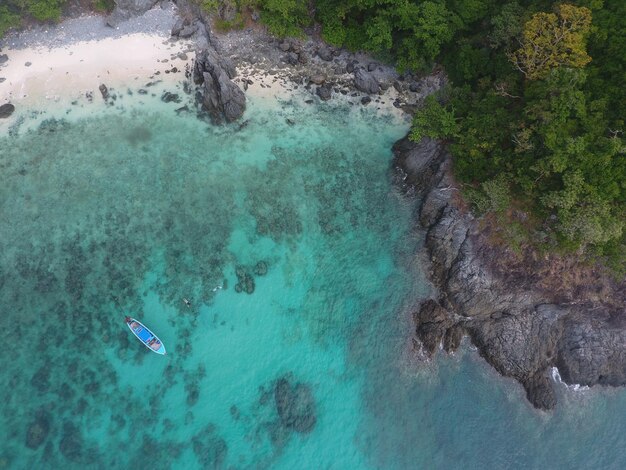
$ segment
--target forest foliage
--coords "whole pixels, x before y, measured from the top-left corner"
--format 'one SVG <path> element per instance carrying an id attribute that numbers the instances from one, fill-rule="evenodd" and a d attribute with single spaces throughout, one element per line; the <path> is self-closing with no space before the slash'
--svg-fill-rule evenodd
<path id="1" fill-rule="evenodd" d="M 453 156 L 455 175 L 479 212 L 497 212 L 503 217 L 518 211 L 529 215 L 525 224 L 526 240 L 550 250 L 568 250 L 602 257 L 626 273 L 626 157 L 624 111 L 626 103 L 626 2 L 622 0 L 574 0 L 559 2 L 540 0 L 204 0 L 217 8 L 227 2 L 242 11 L 256 10 L 270 31 L 279 36 L 300 36 L 304 27 L 317 22 L 326 42 L 354 50 L 366 50 L 394 64 L 403 72 L 428 73 L 437 65 L 443 66 L 451 85 L 426 101 L 415 115 L 411 136 L 414 140 L 427 136 L 446 140 Z M 0 8 L 0 34 L 25 16 L 41 20 L 56 20 L 65 0 L 4 0 Z"/>

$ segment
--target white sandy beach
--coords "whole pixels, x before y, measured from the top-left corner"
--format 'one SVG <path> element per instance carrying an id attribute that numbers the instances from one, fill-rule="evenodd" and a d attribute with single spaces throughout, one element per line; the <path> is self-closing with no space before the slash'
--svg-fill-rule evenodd
<path id="1" fill-rule="evenodd" d="M 72 101 L 92 92 L 96 98 L 99 93 L 98 87 L 103 84 L 111 88 L 140 85 L 149 80 L 157 73 L 162 81 L 178 81 L 184 77 L 185 66 L 193 57 L 189 44 L 184 42 L 170 42 L 166 36 L 138 33 L 122 37 L 101 39 L 94 41 L 79 42 L 56 48 L 32 47 L 14 50 L 10 49 L 4 51 L 10 59 L 0 71 L 0 75 L 6 79 L 0 85 L 0 102 L 12 102 L 16 106 L 31 106 L 40 103 L 42 99 L 57 101 Z M 185 52 L 186 60 L 181 59 L 177 54 Z M 179 71 L 175 73 L 165 73 L 175 67 Z"/>

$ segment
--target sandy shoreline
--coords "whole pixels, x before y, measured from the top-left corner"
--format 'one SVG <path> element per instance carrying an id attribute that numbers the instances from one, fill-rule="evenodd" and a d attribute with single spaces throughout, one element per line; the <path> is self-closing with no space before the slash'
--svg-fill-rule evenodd
<path id="1" fill-rule="evenodd" d="M 80 42 L 57 48 L 27 48 L 15 50 L 6 50 L 9 60 L 4 68 L 0 69 L 4 82 L 0 83 L 0 101 L 10 102 L 17 106 L 34 106 L 40 103 L 42 99 L 56 101 L 72 101 L 92 93 L 95 97 L 101 84 L 117 88 L 134 85 L 138 86 L 158 75 L 160 80 L 175 82 L 184 77 L 185 66 L 194 58 L 189 43 L 171 43 L 163 36 L 138 33 L 118 38 L 108 38 L 95 41 Z"/>
<path id="2" fill-rule="evenodd" d="M 0 105 L 11 102 L 17 109 L 9 118 L 0 119 L 0 131 L 5 131 L 31 112 L 44 110 L 51 117 L 59 117 L 69 113 L 74 116 L 89 114 L 98 110 L 113 109 L 111 100 L 104 100 L 99 88 L 102 84 L 119 95 L 139 91 L 148 97 L 159 99 L 165 91 L 181 93 L 186 79 L 185 73 L 193 64 L 196 45 L 193 40 L 183 40 L 171 37 L 171 30 L 178 17 L 176 7 L 156 8 L 113 29 L 105 25 L 103 17 L 89 16 L 65 21 L 55 26 L 20 32 L 2 40 L 3 52 L 9 59 L 0 65 Z M 247 96 L 269 105 L 279 104 L 294 98 L 311 103 L 321 101 L 305 83 L 295 83 L 287 70 L 278 68 L 271 72 L 239 62 L 237 67 L 238 75 L 234 80 Z M 391 115 L 400 120 L 406 120 L 406 115 L 392 105 L 395 91 L 391 88 L 384 96 L 374 97 L 367 109 Z M 347 104 L 360 108 L 360 97 L 346 96 L 336 93 L 330 103 Z M 184 101 L 189 105 L 191 100 L 188 96 Z"/>
<path id="3" fill-rule="evenodd" d="M 188 41 L 170 39 L 170 30 L 177 18 L 175 8 L 165 8 L 148 11 L 142 18 L 126 22 L 121 29 L 106 27 L 103 17 L 93 15 L 69 20 L 51 27 L 41 27 L 11 35 L 2 41 L 3 52 L 8 58 L 0 67 L 0 104 L 10 102 L 18 109 L 41 107 L 46 101 L 58 102 L 60 105 L 91 96 L 96 99 L 100 98 L 99 86 L 103 84 L 110 88 L 139 87 L 156 78 L 169 83 L 175 83 L 184 79 L 185 66 L 193 59 L 194 44 Z"/>

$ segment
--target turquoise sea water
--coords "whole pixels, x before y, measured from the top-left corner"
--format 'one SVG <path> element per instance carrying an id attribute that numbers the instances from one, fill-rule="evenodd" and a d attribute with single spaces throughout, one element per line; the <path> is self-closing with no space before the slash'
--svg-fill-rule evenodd
<path id="1" fill-rule="evenodd" d="M 526 403 L 520 386 L 500 378 L 466 345 L 458 354 L 424 362 L 412 349 L 410 311 L 429 292 L 416 254 L 423 236 L 413 220 L 416 202 L 399 195 L 389 182 L 390 146 L 407 131 L 407 123 L 347 104 L 308 105 L 298 98 L 275 107 L 260 99 L 251 101 L 243 123 L 216 128 L 155 99 L 125 95 L 107 110 L 72 107 L 64 120 L 44 120 L 47 116 L 27 114 L 21 128 L 12 127 L 0 141 L 0 323 L 6 341 L 0 353 L 0 468 L 240 468 L 320 469 L 489 468 L 624 468 L 626 393 L 618 390 L 571 391 L 559 384 L 560 406 L 552 415 L 536 412 Z M 161 337 L 169 352 L 164 357 L 151 353 L 134 338 L 122 320 L 127 313 L 141 320 Z"/>

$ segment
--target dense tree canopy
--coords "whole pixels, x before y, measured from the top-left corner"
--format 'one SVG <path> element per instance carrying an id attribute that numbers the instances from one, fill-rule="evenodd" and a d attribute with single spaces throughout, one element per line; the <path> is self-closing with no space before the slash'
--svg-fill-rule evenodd
<path id="1" fill-rule="evenodd" d="M 539 12 L 530 7 L 523 11 L 518 4 L 508 4 L 492 17 L 486 47 L 481 36 L 473 36 L 458 49 L 446 51 L 442 60 L 447 63 L 454 86 L 447 93 L 451 98 L 430 99 L 415 116 L 413 138 L 427 135 L 448 139 L 454 156 L 456 176 L 470 188 L 479 188 L 478 201 L 483 201 L 489 187 L 484 184 L 498 180 L 497 188 L 507 187 L 515 203 L 533 214 L 534 226 L 528 227 L 528 236 L 544 244 L 594 254 L 606 255 L 616 268 L 624 271 L 626 219 L 626 158 L 623 138 L 624 122 L 624 66 L 626 55 L 623 28 L 607 31 L 626 20 L 626 13 L 622 2 L 608 0 L 593 21 L 591 10 L 586 7 L 562 4 L 555 6 L 553 11 Z M 486 55 L 471 52 L 482 48 Z M 606 56 L 609 48 L 614 55 Z"/>
<path id="2" fill-rule="evenodd" d="M 626 100 L 626 2 L 622 0 L 572 0 L 555 3 L 544 0 L 335 0 L 203 0 L 214 6 L 227 1 L 241 9 L 259 9 L 263 23 L 277 36 L 298 35 L 306 25 L 317 22 L 326 42 L 356 50 L 366 50 L 396 64 L 403 72 L 428 73 L 436 63 L 443 65 L 452 85 L 427 100 L 415 116 L 411 137 L 417 139 L 428 136 L 446 139 L 453 155 L 455 173 L 478 212 L 491 211 L 506 217 L 512 206 L 530 215 L 525 227 L 526 239 L 549 249 L 567 249 L 601 256 L 626 273 L 626 171 L 624 107 Z M 0 34 L 24 15 L 41 20 L 57 18 L 64 0 L 4 0 L 0 6 Z M 111 0 L 92 0 L 97 4 Z"/>

